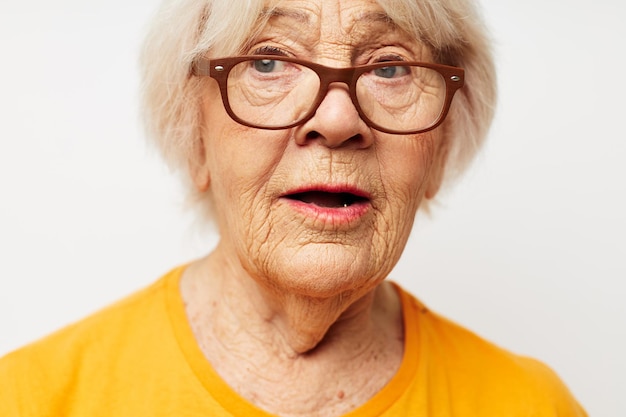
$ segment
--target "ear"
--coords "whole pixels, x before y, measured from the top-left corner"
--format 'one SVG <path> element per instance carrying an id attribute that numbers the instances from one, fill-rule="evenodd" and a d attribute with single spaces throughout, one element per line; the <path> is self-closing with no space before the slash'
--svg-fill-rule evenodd
<path id="1" fill-rule="evenodd" d="M 204 135 L 199 135 L 198 139 L 194 143 L 192 151 L 192 154 L 189 159 L 188 165 L 191 178 L 196 187 L 199 192 L 206 192 L 209 188 L 211 180 L 210 175 L 210 171 L 204 141 L 205 140 Z"/>
<path id="2" fill-rule="evenodd" d="M 449 152 L 449 142 L 447 139 L 447 135 L 444 135 L 433 157 L 433 163 L 424 196 L 428 199 L 432 199 L 436 196 L 442 184 Z"/>

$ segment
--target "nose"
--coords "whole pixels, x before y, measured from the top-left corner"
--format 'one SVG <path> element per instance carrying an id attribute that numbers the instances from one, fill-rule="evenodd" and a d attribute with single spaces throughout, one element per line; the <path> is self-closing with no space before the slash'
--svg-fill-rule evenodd
<path id="1" fill-rule="evenodd" d="M 313 116 L 296 131 L 296 142 L 301 145 L 305 145 L 313 141 L 317 141 L 323 145 L 332 148 L 346 147 L 365 148 L 371 146 L 373 139 L 373 134 L 371 130 L 361 118 L 350 97 L 347 86 L 342 83 L 335 83 L 330 85 L 326 95 Z"/>

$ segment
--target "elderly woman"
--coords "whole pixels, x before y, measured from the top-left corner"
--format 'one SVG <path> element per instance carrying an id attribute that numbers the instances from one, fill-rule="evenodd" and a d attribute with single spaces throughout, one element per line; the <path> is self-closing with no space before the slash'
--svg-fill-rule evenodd
<path id="1" fill-rule="evenodd" d="M 386 278 L 401 255 L 418 209 L 435 196 L 444 179 L 458 173 L 478 149 L 490 122 L 495 95 L 493 67 L 484 32 L 470 0 L 247 0 L 173 0 L 164 5 L 147 40 L 143 61 L 147 126 L 167 161 L 182 174 L 201 216 L 210 217 L 218 226 L 221 241 L 209 256 L 173 270 L 148 288 L 80 322 L 5 357 L 0 363 L 0 415 L 14 416 L 585 416 L 584 412 L 555 374 L 539 362 L 508 353 L 437 315 Z"/>

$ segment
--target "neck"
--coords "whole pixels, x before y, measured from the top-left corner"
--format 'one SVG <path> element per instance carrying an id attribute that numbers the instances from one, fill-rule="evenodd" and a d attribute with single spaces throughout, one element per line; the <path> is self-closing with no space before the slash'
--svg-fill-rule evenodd
<path id="1" fill-rule="evenodd" d="M 336 296 L 317 298 L 291 294 L 283 295 L 265 288 L 233 266 L 218 251 L 187 268 L 181 283 L 181 289 L 192 328 L 201 349 L 217 373 L 240 395 L 261 408 L 282 416 L 311 416 L 342 415 L 367 401 L 391 380 L 401 365 L 404 346 L 401 308 L 397 294 L 390 284 L 382 284 L 362 295 L 342 294 Z"/>
<path id="2" fill-rule="evenodd" d="M 347 343 L 371 340 L 376 333 L 376 320 L 374 308 L 376 301 L 383 302 L 389 295 L 378 287 L 364 294 L 354 293 L 342 293 L 327 297 L 313 297 L 302 294 L 287 293 L 264 287 L 217 252 L 193 264 L 188 268 L 183 281 L 183 296 L 190 306 L 196 310 L 195 317 L 221 317 L 218 321 L 210 319 L 211 333 L 228 338 L 235 336 L 248 338 L 258 344 L 260 340 L 275 354 L 278 347 L 281 357 L 291 357 L 309 353 L 330 343 Z M 221 340 L 222 344 L 236 341 Z"/>

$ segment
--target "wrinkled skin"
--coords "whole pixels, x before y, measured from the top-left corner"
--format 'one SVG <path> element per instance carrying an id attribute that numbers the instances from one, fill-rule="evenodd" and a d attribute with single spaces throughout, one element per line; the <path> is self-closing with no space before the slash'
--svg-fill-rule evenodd
<path id="1" fill-rule="evenodd" d="M 214 203 L 221 239 L 214 253 L 190 268 L 182 287 L 195 333 L 199 339 L 228 338 L 227 325 L 214 322 L 212 314 L 220 314 L 232 322 L 241 321 L 235 328 L 258 336 L 247 338 L 238 334 L 237 349 L 246 353 L 246 340 L 255 340 L 257 344 L 250 351 L 261 351 L 258 340 L 268 340 L 276 360 L 292 360 L 320 349 L 329 337 L 370 340 L 365 344 L 385 348 L 373 334 L 384 329 L 402 333 L 398 307 L 384 310 L 398 313 L 386 322 L 373 316 L 379 310 L 377 304 L 397 303 L 395 296 L 383 291 L 383 281 L 399 259 L 409 235 L 421 199 L 434 196 L 440 184 L 444 155 L 440 129 L 419 135 L 389 135 L 369 128 L 360 118 L 350 99 L 345 84 L 333 84 L 314 117 L 301 126 L 286 130 L 270 131 L 245 127 L 234 122 L 225 112 L 216 83 L 211 79 L 202 109 L 205 120 L 201 164 L 191 169 L 193 179 L 200 190 L 210 193 Z M 250 53 L 265 45 L 277 48 L 288 55 L 335 67 L 367 64 L 390 58 L 432 62 L 430 50 L 388 23 L 372 17 L 383 11 L 375 2 L 364 0 L 282 1 L 280 7 L 288 11 L 298 11 L 298 16 L 288 12 L 273 18 L 251 46 Z M 311 185 L 352 187 L 367 193 L 369 200 L 363 213 L 348 218 L 331 214 L 343 208 L 301 210 L 284 197 L 288 191 Z M 236 364 L 236 359 L 210 345 L 204 347 L 205 355 L 213 362 Z M 233 368 L 223 367 L 217 371 L 235 386 L 245 378 Z M 374 326 L 358 326 L 364 331 L 340 332 L 351 323 L 376 322 Z M 370 396 L 394 375 L 381 373 L 384 380 L 362 394 Z M 402 345 L 393 358 L 387 358 L 393 371 L 400 365 Z M 210 302 L 218 303 L 230 313 L 215 309 L 211 314 L 206 307 Z M 331 351 L 318 360 L 338 361 Z M 262 402 L 268 410 L 278 411 L 282 407 Z M 244 361 L 254 363 L 254 353 Z M 272 363 L 272 353 L 262 359 Z M 283 413 L 297 415 L 297 409 Z M 356 396 L 354 402 L 367 400 Z"/>

